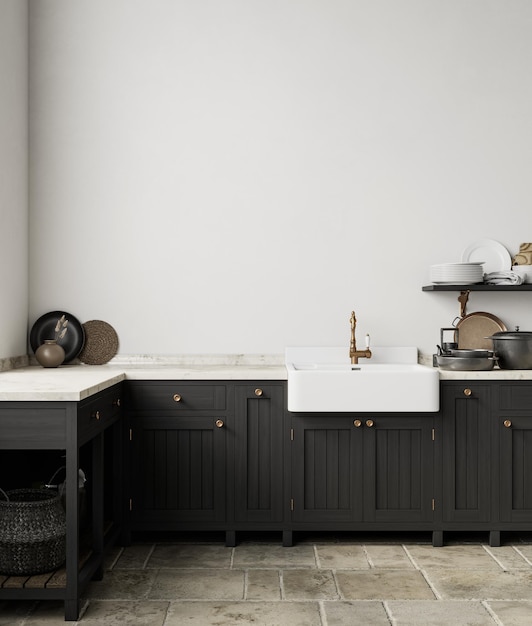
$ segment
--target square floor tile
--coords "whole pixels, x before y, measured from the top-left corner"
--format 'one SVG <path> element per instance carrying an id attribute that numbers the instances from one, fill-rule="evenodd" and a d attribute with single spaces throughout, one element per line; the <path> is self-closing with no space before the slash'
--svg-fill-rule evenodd
<path id="1" fill-rule="evenodd" d="M 514 547 L 520 555 L 526 560 L 530 563 L 532 564 L 532 545 L 530 544 L 518 544 Z"/>
<path id="2" fill-rule="evenodd" d="M 105 624 L 105 626 L 163 626 L 169 606 L 169 602 L 161 601 L 152 601 L 145 600 L 138 602 L 112 601 L 91 601 L 83 615 L 80 624 L 83 626 L 100 626 Z"/>
<path id="3" fill-rule="evenodd" d="M 501 570 L 500 566 L 481 545 L 454 545 L 452 546 L 435 547 L 429 546 L 408 546 L 406 549 L 417 566 L 422 569 L 441 568 L 449 567 L 455 569 L 470 569 L 474 570 L 483 569 Z"/>
<path id="4" fill-rule="evenodd" d="M 180 569 L 189 568 L 213 568 L 217 569 L 230 567 L 231 563 L 232 549 L 222 545 L 200 544 L 160 544 L 156 545 L 147 563 L 147 568 L 176 568 Z"/>
<path id="5" fill-rule="evenodd" d="M 163 599 L 174 600 L 178 599 L 219 600 L 244 600 L 244 572 L 240 570 L 188 569 L 159 570 L 154 580 L 152 589 L 149 595 L 150 599 Z"/>
<path id="6" fill-rule="evenodd" d="M 532 569 L 532 565 L 518 549 L 516 549 L 512 546 L 503 546 L 499 547 L 486 547 L 486 549 L 499 563 L 502 569 Z"/>
<path id="7" fill-rule="evenodd" d="M 165 626 L 208 626 L 232 626 L 238 624 L 253 624 L 253 626 L 322 626 L 318 602 L 203 602 L 186 602 L 172 603 L 169 610 Z"/>
<path id="8" fill-rule="evenodd" d="M 289 569 L 282 572 L 282 585 L 284 597 L 288 600 L 330 600 L 339 598 L 332 572 L 327 570 L 293 570 Z"/>
<path id="9" fill-rule="evenodd" d="M 154 547 L 153 544 L 137 544 L 124 548 L 118 557 L 114 565 L 113 569 L 143 569 L 145 566 L 148 558 Z"/>
<path id="10" fill-rule="evenodd" d="M 454 624 L 461 626 L 496 626 L 494 621 L 485 607 L 479 602 L 449 601 L 389 601 L 386 605 L 392 617 L 394 626 L 447 626 Z"/>
<path id="11" fill-rule="evenodd" d="M 103 580 L 91 582 L 87 590 L 87 595 L 90 598 L 103 599 L 109 599 L 136 600 L 142 598 L 147 598 L 155 578 L 155 572 L 143 570 L 112 570 L 105 573 Z"/>
<path id="12" fill-rule="evenodd" d="M 390 622 L 382 602 L 370 601 L 365 601 L 341 601 L 331 602 L 327 601 L 323 602 L 324 611 L 326 616 L 327 626 L 389 626 Z"/>
<path id="13" fill-rule="evenodd" d="M 415 569 L 413 564 L 402 545 L 370 545 L 365 545 L 368 559 L 372 567 L 388 569 Z"/>
<path id="14" fill-rule="evenodd" d="M 495 601 L 486 603 L 494 613 L 504 626 L 523 626 L 532 624 L 532 601 Z"/>
<path id="15" fill-rule="evenodd" d="M 368 571 L 336 571 L 336 577 L 342 598 L 353 600 L 417 599 L 435 599 L 433 592 L 420 572 L 405 570 L 377 570 L 373 569 Z"/>
<path id="16" fill-rule="evenodd" d="M 233 567 L 238 568 L 275 568 L 279 569 L 292 568 L 301 568 L 305 567 L 312 568 L 316 568 L 316 559 L 313 545 L 302 544 L 291 547 L 283 547 L 282 545 L 260 544 L 243 544 L 236 547 L 234 551 L 233 562 Z"/>
<path id="17" fill-rule="evenodd" d="M 359 545 L 328 544 L 326 545 L 318 545 L 316 548 L 318 567 L 325 569 L 369 569 L 370 566 L 363 546 Z"/>
<path id="18" fill-rule="evenodd" d="M 245 600 L 264 600 L 275 601 L 281 599 L 280 580 L 280 571 L 273 569 L 251 569 L 247 571 Z"/>
<path id="19" fill-rule="evenodd" d="M 461 570 L 448 568 L 444 569 L 426 571 L 425 575 L 442 599 L 485 600 L 532 600 L 532 572 L 517 570 L 510 571 L 474 570 Z"/>

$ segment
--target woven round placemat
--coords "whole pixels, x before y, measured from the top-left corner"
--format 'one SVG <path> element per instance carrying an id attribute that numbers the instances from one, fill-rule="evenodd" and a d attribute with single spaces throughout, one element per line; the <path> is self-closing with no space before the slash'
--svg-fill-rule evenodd
<path id="1" fill-rule="evenodd" d="M 85 335 L 85 343 L 78 357 L 81 362 L 91 365 L 97 365 L 106 363 L 116 355 L 119 343 L 117 334 L 113 327 L 105 321 L 97 320 L 91 320 L 83 324 Z"/>

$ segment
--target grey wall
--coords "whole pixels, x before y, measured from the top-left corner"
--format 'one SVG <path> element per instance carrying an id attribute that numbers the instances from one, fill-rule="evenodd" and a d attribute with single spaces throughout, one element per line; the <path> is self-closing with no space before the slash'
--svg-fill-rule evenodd
<path id="1" fill-rule="evenodd" d="M 433 352 L 441 326 L 448 326 L 458 312 L 457 294 L 423 294 L 430 264 L 459 261 L 463 248 L 480 238 L 496 238 L 514 254 L 521 242 L 532 241 L 530 213 L 532 5 L 528 0 L 194 0 L 49 0 L 30 3 L 31 64 L 30 131 L 31 141 L 30 324 L 44 312 L 63 307 L 83 321 L 102 318 L 117 328 L 123 353 L 282 352 L 286 345 L 348 345 L 350 309 L 356 309 L 360 335 L 370 331 L 374 345 L 415 345 L 425 352 Z M 496 313 L 510 326 L 532 329 L 532 311 L 528 294 L 473 294 L 468 309 Z"/>
<path id="2" fill-rule="evenodd" d="M 26 354 L 26 344 L 28 317 L 28 140 L 27 126 L 28 108 L 28 68 L 27 3 L 23 0 L 0 0 L 0 290 L 0 358 L 20 356 Z"/>

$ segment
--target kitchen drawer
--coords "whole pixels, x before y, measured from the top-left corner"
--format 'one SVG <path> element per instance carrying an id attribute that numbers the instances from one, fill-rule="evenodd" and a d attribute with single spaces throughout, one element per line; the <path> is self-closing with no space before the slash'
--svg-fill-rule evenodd
<path id="1" fill-rule="evenodd" d="M 78 409 L 78 427 L 80 435 L 93 435 L 100 430 L 104 430 L 121 416 L 122 397 L 121 399 L 122 388 L 120 384 L 108 390 L 102 392 L 82 403 Z"/>
<path id="2" fill-rule="evenodd" d="M 508 384 L 501 384 L 499 394 L 499 410 L 523 410 L 532 411 L 532 383 L 512 383 Z"/>
<path id="3" fill-rule="evenodd" d="M 200 411 L 204 410 L 213 411 L 224 411 L 226 407 L 226 385 L 198 383 L 200 384 L 183 383 L 179 381 L 174 381 L 161 383 L 152 381 L 140 383 L 132 382 L 129 388 L 129 397 L 132 409 L 139 411 Z"/>

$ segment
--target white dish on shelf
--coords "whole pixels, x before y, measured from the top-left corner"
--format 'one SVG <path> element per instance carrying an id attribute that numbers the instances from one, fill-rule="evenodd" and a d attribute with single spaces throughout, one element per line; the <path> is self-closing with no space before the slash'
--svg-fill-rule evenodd
<path id="1" fill-rule="evenodd" d="M 505 247 L 497 241 L 490 239 L 481 239 L 467 246 L 462 254 L 462 262 L 472 262 L 484 260 L 484 273 L 488 274 L 493 272 L 510 271 L 512 264 L 511 255 Z"/>
<path id="2" fill-rule="evenodd" d="M 470 284 L 482 282 L 484 273 L 482 265 L 483 261 L 468 263 L 453 263 L 434 265 L 430 266 L 430 281 L 436 284 Z"/>
<path id="3" fill-rule="evenodd" d="M 465 262 L 447 263 L 437 264 L 431 265 L 432 268 L 436 268 L 459 267 L 464 267 L 481 265 L 486 261 L 474 261 L 472 262 Z"/>
<path id="4" fill-rule="evenodd" d="M 480 280 L 475 281 L 469 280 L 466 281 L 462 280 L 454 280 L 438 281 L 434 281 L 433 279 L 432 284 L 439 285 L 468 285 L 481 283 L 484 281 Z"/>

